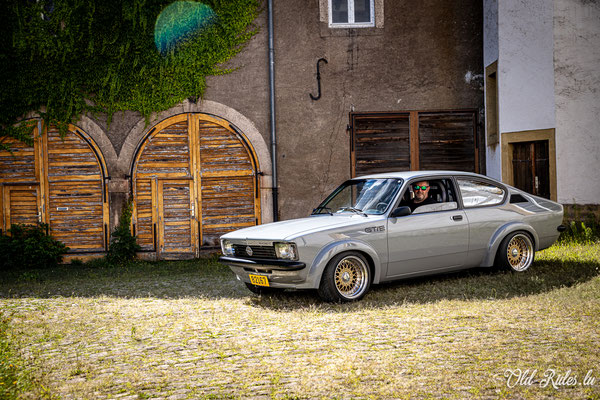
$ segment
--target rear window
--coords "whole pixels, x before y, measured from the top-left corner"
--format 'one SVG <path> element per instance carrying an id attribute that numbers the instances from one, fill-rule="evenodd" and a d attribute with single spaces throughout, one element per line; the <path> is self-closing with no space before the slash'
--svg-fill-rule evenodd
<path id="1" fill-rule="evenodd" d="M 464 208 L 469 208 L 481 206 L 487 206 L 501 204 L 503 201 L 506 193 L 504 189 L 489 182 L 466 178 L 458 178 L 457 181 L 463 201 Z"/>

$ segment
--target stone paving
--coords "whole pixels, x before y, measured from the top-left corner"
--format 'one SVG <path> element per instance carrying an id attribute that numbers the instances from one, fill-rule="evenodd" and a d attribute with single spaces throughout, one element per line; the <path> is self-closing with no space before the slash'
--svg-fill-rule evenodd
<path id="1" fill-rule="evenodd" d="M 272 297 L 255 297 L 230 275 L 209 278 L 183 274 L 179 276 L 143 279 L 127 282 L 97 282 L 95 290 L 61 284 L 17 297 L 0 294 L 1 311 L 11 318 L 11 332 L 22 355 L 33 368 L 38 379 L 51 393 L 64 399 L 85 399 L 322 398 L 352 399 L 359 398 L 567 398 L 600 396 L 600 383 L 590 387 L 577 386 L 554 389 L 531 387 L 507 388 L 505 374 L 507 368 L 570 368 L 580 376 L 592 368 L 599 374 L 600 306 L 598 299 L 599 278 L 588 281 L 576 303 L 551 294 L 498 300 L 444 300 L 428 303 L 403 303 L 386 296 L 403 289 L 399 286 L 375 290 L 361 303 L 346 305 L 323 305 L 313 294 L 293 293 Z"/>

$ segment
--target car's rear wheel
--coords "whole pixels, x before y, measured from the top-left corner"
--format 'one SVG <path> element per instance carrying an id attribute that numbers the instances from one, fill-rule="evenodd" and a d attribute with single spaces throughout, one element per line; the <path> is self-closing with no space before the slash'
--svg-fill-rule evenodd
<path id="1" fill-rule="evenodd" d="M 521 232 L 515 232 L 507 236 L 502 242 L 499 248 L 496 259 L 496 266 L 516 272 L 522 272 L 527 270 L 532 264 L 535 257 L 535 252 L 533 242 L 531 238 L 527 233 Z"/>
<path id="2" fill-rule="evenodd" d="M 365 295 L 369 288 L 372 280 L 371 273 L 368 262 L 362 254 L 357 252 L 346 252 L 337 255 L 331 259 L 324 270 L 318 292 L 321 298 L 330 302 L 346 302 L 359 300 Z"/>

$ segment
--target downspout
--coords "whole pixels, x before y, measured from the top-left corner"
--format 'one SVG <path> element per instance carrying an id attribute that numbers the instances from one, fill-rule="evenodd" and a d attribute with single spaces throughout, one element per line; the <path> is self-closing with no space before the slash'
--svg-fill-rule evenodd
<path id="1" fill-rule="evenodd" d="M 277 170 L 277 153 L 276 130 L 275 103 L 274 63 L 273 16 L 273 0 L 268 0 L 268 40 L 269 62 L 269 82 L 270 118 L 271 153 L 272 159 L 272 182 L 273 204 L 273 222 L 278 221 L 278 193 Z"/>

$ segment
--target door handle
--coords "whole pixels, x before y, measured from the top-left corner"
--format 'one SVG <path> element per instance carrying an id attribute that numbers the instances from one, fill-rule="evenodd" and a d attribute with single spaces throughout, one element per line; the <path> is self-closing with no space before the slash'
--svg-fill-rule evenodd
<path id="1" fill-rule="evenodd" d="M 454 215 L 456 216 L 452 216 L 452 220 L 457 221 L 461 221 L 463 219 L 462 215 Z"/>

